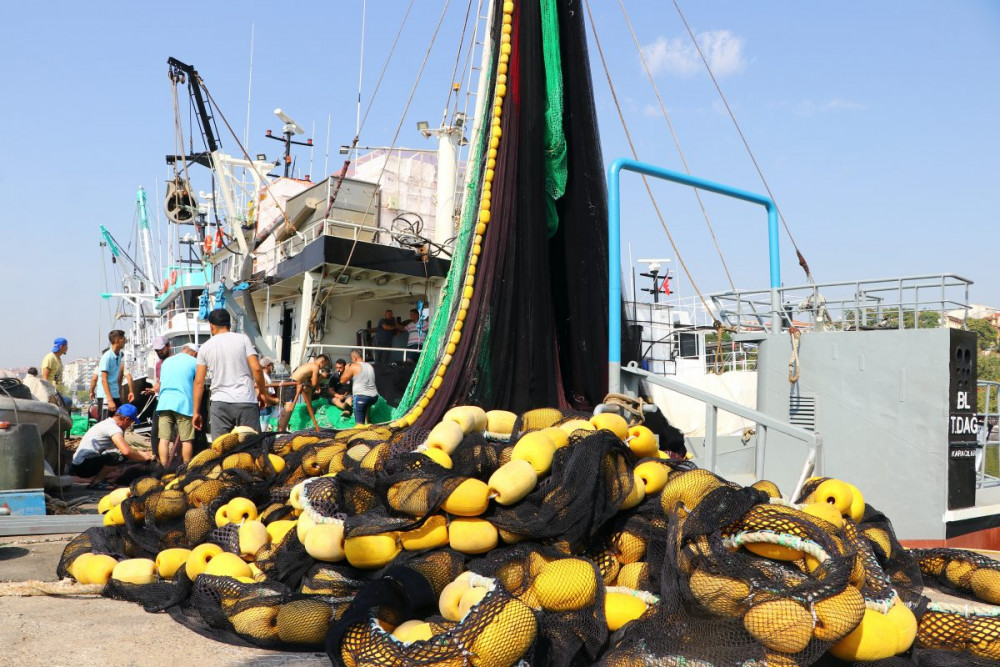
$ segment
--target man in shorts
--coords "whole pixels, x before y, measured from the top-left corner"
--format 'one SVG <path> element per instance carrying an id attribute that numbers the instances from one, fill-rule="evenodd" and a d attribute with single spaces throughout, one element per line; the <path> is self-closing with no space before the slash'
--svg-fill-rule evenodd
<path id="1" fill-rule="evenodd" d="M 296 401 L 300 395 L 307 401 L 312 402 L 314 391 L 319 387 L 323 371 L 330 366 L 330 358 L 324 354 L 319 354 L 313 361 L 302 364 L 293 371 L 290 379 L 295 382 L 294 386 L 285 386 L 281 388 L 281 399 L 283 407 L 278 426 L 278 431 L 285 431 L 291 416 Z"/>
<path id="2" fill-rule="evenodd" d="M 160 464 L 168 468 L 172 458 L 171 446 L 178 436 L 180 440 L 182 461 L 186 463 L 192 458 L 195 430 L 192 423 L 192 417 L 194 413 L 193 392 L 193 385 L 196 372 L 198 346 L 190 343 L 184 346 L 180 353 L 164 359 L 160 368 L 159 381 L 159 395 L 157 403 L 158 429 L 159 438 L 157 451 Z"/>
<path id="3" fill-rule="evenodd" d="M 207 375 L 211 372 L 211 399 L 209 411 L 212 440 L 229 432 L 236 426 L 246 426 L 259 433 L 260 425 L 258 400 L 265 405 L 274 405 L 278 400 L 268 395 L 257 352 L 250 340 L 245 334 L 230 331 L 231 319 L 229 313 L 222 308 L 210 311 L 208 321 L 212 336 L 198 351 L 193 393 L 194 406 L 200 406 Z M 196 430 L 203 427 L 203 416 L 195 410 L 192 421 Z"/>
<path id="4" fill-rule="evenodd" d="M 124 404 L 119 407 L 114 415 L 94 425 L 86 432 L 74 454 L 69 472 L 77 477 L 92 478 L 87 488 L 102 490 L 110 488 L 103 480 L 117 466 L 127 461 L 138 462 L 147 462 L 153 459 L 151 454 L 130 448 L 124 439 L 124 431 L 131 427 L 137 415 L 137 409 L 132 404 Z"/>

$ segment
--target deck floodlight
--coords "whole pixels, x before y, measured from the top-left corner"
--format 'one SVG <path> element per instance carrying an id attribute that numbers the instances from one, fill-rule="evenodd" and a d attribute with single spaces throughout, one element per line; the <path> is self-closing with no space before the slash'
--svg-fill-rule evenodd
<path id="1" fill-rule="evenodd" d="M 429 123 L 426 121 L 417 121 L 417 127 L 418 131 L 426 138 L 430 137 L 432 133 L 429 127 Z"/>
<path id="2" fill-rule="evenodd" d="M 267 154 L 259 153 L 257 154 L 256 155 L 256 159 L 263 162 L 267 160 L 266 155 Z"/>

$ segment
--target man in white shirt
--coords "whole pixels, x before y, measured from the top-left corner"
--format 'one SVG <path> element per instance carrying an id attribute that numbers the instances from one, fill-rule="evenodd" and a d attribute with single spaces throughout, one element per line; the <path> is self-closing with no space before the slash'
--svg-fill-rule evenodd
<path id="1" fill-rule="evenodd" d="M 70 468 L 71 475 L 86 478 L 92 478 L 87 488 L 96 489 L 104 489 L 109 488 L 103 481 L 113 468 L 127 461 L 148 462 L 153 458 L 151 454 L 130 448 L 124 439 L 124 433 L 133 423 L 137 415 L 136 407 L 127 403 L 117 409 L 114 416 L 99 422 L 90 428 L 83 437 L 73 457 Z"/>
<path id="2" fill-rule="evenodd" d="M 192 421 L 196 429 L 202 429 L 203 419 L 196 407 L 201 405 L 207 373 L 211 372 L 211 401 L 209 411 L 212 440 L 230 431 L 237 426 L 246 426 L 259 432 L 260 424 L 258 403 L 265 405 L 275 404 L 278 400 L 268 394 L 258 355 L 249 338 L 244 334 L 230 331 L 231 320 L 228 311 L 217 309 L 210 312 L 208 320 L 212 337 L 200 347 L 197 356 L 197 366 L 193 389 L 193 404 L 196 408 Z"/>

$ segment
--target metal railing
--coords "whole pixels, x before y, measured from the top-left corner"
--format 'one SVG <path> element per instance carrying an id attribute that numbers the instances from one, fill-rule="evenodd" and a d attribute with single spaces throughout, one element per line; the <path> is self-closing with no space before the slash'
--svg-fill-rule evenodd
<path id="1" fill-rule="evenodd" d="M 392 353 L 402 353 L 404 363 L 408 360 L 409 356 L 413 356 L 415 360 L 422 353 L 422 349 L 413 350 L 408 348 L 390 347 L 384 347 L 360 344 L 325 344 L 311 343 L 306 346 L 309 349 L 317 349 L 324 351 L 328 349 L 333 350 L 343 350 L 349 353 L 352 350 L 356 349 L 360 350 L 366 359 L 369 351 L 384 351 Z"/>
<path id="2" fill-rule="evenodd" d="M 965 327 L 969 306 L 969 287 L 973 281 L 954 274 L 940 274 L 826 283 L 778 288 L 781 307 L 777 318 L 783 330 L 793 326 L 807 331 L 930 328 L 947 327 L 950 321 Z M 737 291 L 710 295 L 721 320 L 728 325 L 741 330 L 770 330 L 773 321 L 772 290 Z"/>
<path id="3" fill-rule="evenodd" d="M 379 232 L 384 231 L 379 228 L 363 224 L 328 218 L 321 220 L 263 253 L 263 259 L 266 266 L 274 267 L 280 262 L 296 256 L 309 244 L 324 236 L 335 236 L 355 241 L 379 243 Z"/>
<path id="4" fill-rule="evenodd" d="M 1000 406 L 994 407 L 1000 397 L 1000 382 L 993 381 L 980 380 L 976 383 L 984 400 L 977 416 L 979 420 L 979 427 L 977 435 L 977 441 L 981 448 L 978 454 L 977 467 L 977 488 L 1000 486 L 1000 471 L 997 466 L 1000 462 L 1000 439 L 996 438 L 1000 421 Z"/>
<path id="5" fill-rule="evenodd" d="M 756 479 L 762 479 L 768 434 L 772 430 L 801 443 L 807 449 L 806 460 L 790 500 L 797 498 L 806 480 L 813 474 L 820 459 L 822 439 L 819 434 L 791 424 L 735 402 L 685 384 L 676 380 L 655 375 L 630 364 L 621 368 L 627 392 L 635 396 L 639 379 L 654 384 L 704 403 L 706 407 L 705 431 L 705 460 L 701 466 L 715 473 L 717 466 L 718 439 L 717 426 L 719 409 L 756 423 L 756 443 L 754 473 Z"/>

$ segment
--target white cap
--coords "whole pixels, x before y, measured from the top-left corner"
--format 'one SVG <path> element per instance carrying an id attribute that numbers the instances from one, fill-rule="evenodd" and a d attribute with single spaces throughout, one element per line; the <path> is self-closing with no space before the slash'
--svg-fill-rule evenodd
<path id="1" fill-rule="evenodd" d="M 199 345 L 194 343 L 186 343 L 183 347 L 187 349 L 190 349 L 195 352 L 198 352 L 199 348 Z"/>

